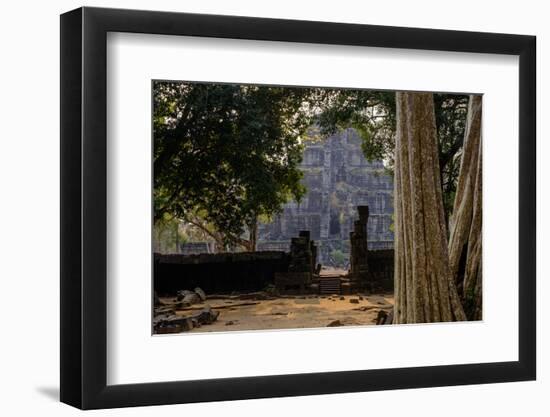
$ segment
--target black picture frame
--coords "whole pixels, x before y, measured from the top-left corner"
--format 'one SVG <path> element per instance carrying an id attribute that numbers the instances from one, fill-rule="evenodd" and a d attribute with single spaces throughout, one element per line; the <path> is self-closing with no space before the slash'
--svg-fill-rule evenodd
<path id="1" fill-rule="evenodd" d="M 88 409 L 336 393 L 534 380 L 536 376 L 536 119 L 536 38 L 532 36 L 272 19 L 83 7 L 61 15 L 61 310 L 61 401 L 79 408 Z M 514 55 L 519 56 L 519 294 L 519 361 L 507 362 L 265 376 L 107 386 L 107 304 L 106 266 L 107 222 L 107 180 L 106 41 L 108 32 L 121 32 L 277 41 Z"/>

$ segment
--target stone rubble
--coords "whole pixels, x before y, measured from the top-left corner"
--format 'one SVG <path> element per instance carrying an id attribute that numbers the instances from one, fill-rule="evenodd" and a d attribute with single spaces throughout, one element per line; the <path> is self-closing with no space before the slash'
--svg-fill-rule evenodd
<path id="1" fill-rule="evenodd" d="M 202 289 L 197 287 L 194 291 L 184 290 L 178 291 L 176 301 L 173 305 L 158 304 L 155 292 L 155 305 L 153 322 L 154 334 L 164 334 L 179 333 L 189 331 L 197 327 L 210 324 L 218 319 L 220 312 L 212 309 L 209 305 L 205 305 L 202 309 L 193 310 L 193 314 L 187 316 L 183 316 L 176 314 L 175 310 L 192 306 L 194 304 L 201 304 L 208 298 Z"/>

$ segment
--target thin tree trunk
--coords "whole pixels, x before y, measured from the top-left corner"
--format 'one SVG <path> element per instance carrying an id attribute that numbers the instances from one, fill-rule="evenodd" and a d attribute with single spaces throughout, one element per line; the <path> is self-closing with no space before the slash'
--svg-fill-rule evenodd
<path id="1" fill-rule="evenodd" d="M 471 320 L 481 319 L 482 279 L 481 267 L 482 245 L 482 142 L 481 134 L 482 97 L 478 95 L 470 96 L 463 152 L 453 212 L 451 232 L 449 242 L 449 257 L 451 270 L 454 280 L 461 290 L 461 297 L 467 317 Z"/>
<path id="2" fill-rule="evenodd" d="M 430 93 L 401 93 L 396 93 L 397 125 L 395 168 L 395 199 L 396 203 L 395 218 L 395 317 L 396 323 L 417 323 L 462 320 L 466 318 L 460 302 L 449 264 L 446 226 L 442 198 L 433 97 Z"/>
<path id="3" fill-rule="evenodd" d="M 249 225 L 249 250 L 251 251 L 255 251 L 256 249 L 257 243 L 258 227 L 258 223 L 257 218 L 255 218 L 252 224 Z"/>
<path id="4" fill-rule="evenodd" d="M 215 243 L 216 253 L 225 252 L 225 244 L 222 235 L 213 231 L 209 230 L 206 224 L 205 224 L 197 217 L 188 216 L 183 220 L 189 223 L 198 228 L 213 239 Z"/>

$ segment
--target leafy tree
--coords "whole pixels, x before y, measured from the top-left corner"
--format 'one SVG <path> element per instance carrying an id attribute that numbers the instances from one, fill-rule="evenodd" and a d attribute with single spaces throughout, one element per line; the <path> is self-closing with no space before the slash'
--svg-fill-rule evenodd
<path id="1" fill-rule="evenodd" d="M 406 323 L 476 319 L 481 317 L 482 284 L 481 265 L 481 96 L 401 92 L 393 93 L 362 90 L 332 90 L 326 92 L 324 99 L 320 104 L 322 111 L 318 119 L 322 133 L 332 133 L 342 128 L 353 127 L 361 134 L 363 151 L 367 159 L 383 159 L 394 173 L 395 187 L 395 322 Z"/>
<path id="2" fill-rule="evenodd" d="M 393 171 L 394 161 L 396 126 L 396 105 L 394 92 L 364 90 L 326 90 L 319 104 L 322 110 L 318 120 L 322 132 L 326 134 L 334 133 L 341 128 L 354 127 L 361 134 L 363 153 L 368 160 L 384 160 L 389 170 Z M 447 220 L 452 211 L 460 165 L 460 155 L 463 144 L 468 103 L 468 95 L 446 94 L 434 94 L 434 105 L 437 131 L 439 163 L 442 190 L 444 198 L 443 202 Z"/>
<path id="3" fill-rule="evenodd" d="M 180 221 L 166 214 L 165 216 L 156 223 L 153 233 L 153 237 L 154 251 L 162 253 L 180 253 L 180 245 L 186 243 L 187 237 L 185 233 L 181 228 Z"/>
<path id="4" fill-rule="evenodd" d="M 321 110 L 317 120 L 323 134 L 332 134 L 342 129 L 352 127 L 358 131 L 363 139 L 362 148 L 366 158 L 370 160 L 386 160 L 389 166 L 393 166 L 393 158 L 395 142 L 395 92 L 364 90 L 337 90 L 331 89 L 320 93 L 319 106 Z"/>
<path id="5" fill-rule="evenodd" d="M 283 204 L 292 199 L 299 201 L 305 191 L 301 183 L 302 173 L 298 168 L 303 152 L 303 136 L 311 122 L 311 110 L 306 107 L 304 99 L 311 93 L 308 89 L 225 84 L 207 84 L 158 81 L 153 86 L 154 182 L 154 218 L 157 223 L 166 213 L 199 226 L 221 246 L 240 245 L 252 251 L 255 246 L 256 223 L 259 217 L 271 217 L 282 209 Z M 248 240 L 241 237 L 248 231 Z"/>
<path id="6" fill-rule="evenodd" d="M 345 255 L 341 250 L 337 249 L 331 252 L 331 257 L 334 263 L 334 266 L 340 267 L 344 266 L 346 260 L 346 256 Z"/>

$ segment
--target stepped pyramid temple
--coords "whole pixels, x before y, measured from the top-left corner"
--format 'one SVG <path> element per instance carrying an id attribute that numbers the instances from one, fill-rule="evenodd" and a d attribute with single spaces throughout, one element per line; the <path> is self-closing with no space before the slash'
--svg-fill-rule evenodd
<path id="1" fill-rule="evenodd" d="M 358 206 L 368 206 L 367 241 L 369 250 L 393 249 L 393 233 L 391 229 L 393 210 L 393 181 L 391 175 L 385 172 L 382 161 L 367 161 L 361 148 L 361 139 L 355 129 L 346 129 L 323 140 L 316 141 L 307 145 L 301 166 L 304 174 L 303 181 L 307 191 L 300 203 L 292 202 L 285 205 L 283 212 L 270 223 L 260 225 L 259 233 L 258 250 L 276 250 L 289 251 L 291 239 L 299 234 L 300 230 L 309 230 L 311 239 L 318 244 L 318 262 L 324 265 L 349 267 L 350 251 L 350 234 L 354 229 L 354 222 L 359 219 Z"/>

